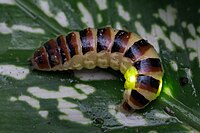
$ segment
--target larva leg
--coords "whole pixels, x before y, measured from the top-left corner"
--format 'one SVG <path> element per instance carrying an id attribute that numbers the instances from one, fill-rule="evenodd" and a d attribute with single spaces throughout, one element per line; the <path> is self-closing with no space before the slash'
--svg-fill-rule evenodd
<path id="1" fill-rule="evenodd" d="M 79 32 L 73 32 L 69 33 L 66 37 L 66 44 L 69 50 L 69 52 L 71 57 L 72 58 L 68 61 L 69 63 L 68 69 L 74 69 L 79 70 L 83 68 L 83 63 L 82 56 L 83 58 L 82 50 L 82 46 L 81 44 Z"/>
<path id="2" fill-rule="evenodd" d="M 122 53 L 114 52 L 116 53 L 111 53 L 110 56 L 110 67 L 115 70 L 119 70 L 120 68 L 120 63 L 123 56 L 123 54 Z"/>
<path id="3" fill-rule="evenodd" d="M 82 50 L 83 58 L 82 56 L 83 60 L 83 67 L 88 69 L 92 69 L 96 67 L 96 48 L 97 50 L 96 46 L 97 40 L 96 42 L 97 30 L 92 28 L 91 28 L 87 28 L 79 32 L 80 37 L 80 41 Z"/>
<path id="4" fill-rule="evenodd" d="M 120 71 L 123 75 L 128 69 L 129 68 L 132 66 L 132 61 L 130 59 L 123 57 L 122 57 L 120 65 Z"/>
<path id="5" fill-rule="evenodd" d="M 73 69 L 77 70 L 81 70 L 83 67 L 83 59 L 82 55 L 76 55 L 71 59 L 70 64 L 68 68 L 68 69 L 72 69 L 73 71 Z"/>
<path id="6" fill-rule="evenodd" d="M 103 68 L 108 68 L 110 65 L 110 53 L 109 53 L 104 50 L 105 51 L 102 51 L 98 53 L 97 54 L 97 62 L 96 62 L 98 67 Z"/>
<path id="7" fill-rule="evenodd" d="M 83 64 L 84 68 L 91 69 L 95 68 L 96 66 L 96 59 L 97 61 L 96 57 L 97 59 L 96 54 L 94 51 L 92 51 L 87 53 L 83 56 Z"/>

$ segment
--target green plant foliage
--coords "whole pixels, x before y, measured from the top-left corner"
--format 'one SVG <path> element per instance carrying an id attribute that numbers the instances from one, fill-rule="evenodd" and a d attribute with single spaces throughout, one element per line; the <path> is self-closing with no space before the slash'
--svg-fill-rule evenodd
<path id="1" fill-rule="evenodd" d="M 0 103 L 0 132 L 30 133 L 31 132 L 50 132 L 54 133 L 65 132 L 149 132 L 177 132 L 200 131 L 200 70 L 200 16 L 200 2 L 194 0 L 188 1 L 184 0 L 174 1 L 161 1 L 129 0 L 125 1 L 119 0 L 55 0 L 0 0 Z M 116 110 L 116 106 L 121 103 L 124 83 L 124 79 L 120 72 L 109 69 L 104 70 L 100 69 L 75 71 L 53 72 L 42 72 L 29 70 L 29 65 L 27 61 L 31 56 L 35 49 L 41 46 L 44 42 L 61 34 L 66 34 L 71 31 L 76 30 L 80 30 L 87 27 L 103 27 L 108 26 L 120 29 L 125 29 L 136 33 L 153 43 L 161 58 L 165 72 L 163 80 L 163 88 L 160 96 L 144 109 L 135 112 L 129 115 L 125 115 Z"/>

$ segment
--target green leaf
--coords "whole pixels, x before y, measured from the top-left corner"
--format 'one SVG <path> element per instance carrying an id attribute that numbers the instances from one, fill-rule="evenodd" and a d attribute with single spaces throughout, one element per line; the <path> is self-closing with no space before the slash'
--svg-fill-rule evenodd
<path id="1" fill-rule="evenodd" d="M 89 1 L 59 0 L 55 1 L 51 0 L 0 0 L 0 97 L 0 132 L 103 132 L 177 132 L 200 131 L 200 90 L 199 85 L 200 73 L 199 69 L 200 65 L 200 16 L 200 2 L 194 0 L 188 1 L 185 0 L 172 2 L 168 1 L 135 1 L 129 0 L 125 1 L 119 0 L 87 0 Z M 124 80 L 123 76 L 120 72 L 109 69 L 101 69 L 74 71 L 52 72 L 42 72 L 29 70 L 29 65 L 27 61 L 31 56 L 35 49 L 39 47 L 46 41 L 51 38 L 55 38 L 61 34 L 65 35 L 69 32 L 75 30 L 80 30 L 87 27 L 93 27 L 98 28 L 104 26 L 112 26 L 113 28 L 124 29 L 134 32 L 140 35 L 151 42 L 159 53 L 162 61 L 165 72 L 163 80 L 163 88 L 159 98 L 148 105 L 145 109 L 134 112 L 128 116 L 116 110 L 116 106 L 121 103 L 122 97 Z"/>

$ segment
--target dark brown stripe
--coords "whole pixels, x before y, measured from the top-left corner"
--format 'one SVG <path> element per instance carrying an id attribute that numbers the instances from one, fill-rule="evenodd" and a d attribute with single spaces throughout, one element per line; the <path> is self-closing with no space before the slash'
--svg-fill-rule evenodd
<path id="1" fill-rule="evenodd" d="M 82 45 L 82 51 L 83 55 L 90 51 L 93 51 L 94 50 L 93 45 L 95 43 L 93 38 L 93 34 L 90 28 L 86 28 L 88 29 L 85 29 L 79 32 L 80 36 L 80 38 Z"/>
<path id="2" fill-rule="evenodd" d="M 130 37 L 131 33 L 129 32 L 127 32 L 123 30 L 119 30 L 117 34 L 115 36 L 114 42 L 111 50 L 112 54 L 114 52 L 118 52 L 123 53 L 126 48 L 126 47 L 128 43 L 128 41 Z"/>
<path id="3" fill-rule="evenodd" d="M 133 64 L 137 70 L 141 73 L 148 72 L 157 72 L 162 71 L 162 69 L 161 62 L 159 58 L 149 58 L 142 60 L 138 61 Z"/>
<path id="4" fill-rule="evenodd" d="M 41 69 L 46 69 L 50 68 L 48 57 L 47 53 L 46 52 L 44 47 L 39 48 L 34 54 L 34 57 L 33 58 L 35 62 L 36 62 L 38 67 Z"/>
<path id="5" fill-rule="evenodd" d="M 57 41 L 58 48 L 61 56 L 62 64 L 63 64 L 70 59 L 70 57 L 68 47 L 66 44 L 66 41 L 64 36 L 62 35 L 58 37 L 56 41 Z"/>
<path id="6" fill-rule="evenodd" d="M 50 40 L 44 44 L 44 46 L 48 54 L 49 63 L 51 67 L 51 68 L 55 66 L 60 64 L 61 63 L 61 59 L 59 58 L 61 58 L 58 50 L 57 44 L 55 40 L 52 39 Z"/>
<path id="7" fill-rule="evenodd" d="M 69 50 L 69 51 L 71 58 L 75 55 L 76 55 L 80 54 L 78 52 L 78 45 L 76 37 L 76 35 L 73 31 L 72 33 L 70 33 L 66 36 L 66 40 Z"/>
<path id="8" fill-rule="evenodd" d="M 133 110 L 132 109 L 132 108 L 126 101 L 124 102 L 123 102 L 122 106 L 124 110 L 129 111 Z"/>
<path id="9" fill-rule="evenodd" d="M 142 39 L 136 42 L 125 52 L 124 56 L 129 58 L 134 61 L 137 59 L 138 59 L 138 57 L 142 56 L 148 49 L 152 47 L 153 46 L 149 44 L 146 40 Z"/>
<path id="10" fill-rule="evenodd" d="M 142 107 L 146 105 L 148 102 L 149 104 L 149 99 L 148 101 L 145 97 L 135 90 L 132 90 L 131 93 L 130 99 L 133 104 L 137 106 Z"/>
<path id="11" fill-rule="evenodd" d="M 97 34 L 97 52 L 99 52 L 103 50 L 107 50 L 108 51 L 110 43 L 111 43 L 111 33 L 110 28 L 101 28 L 103 29 L 98 29 Z"/>
<path id="12" fill-rule="evenodd" d="M 157 93 L 158 89 L 159 89 L 160 81 L 150 76 L 140 75 L 138 75 L 137 80 L 135 87 L 136 88 L 141 88 L 139 89 L 147 90 L 154 93 Z"/>

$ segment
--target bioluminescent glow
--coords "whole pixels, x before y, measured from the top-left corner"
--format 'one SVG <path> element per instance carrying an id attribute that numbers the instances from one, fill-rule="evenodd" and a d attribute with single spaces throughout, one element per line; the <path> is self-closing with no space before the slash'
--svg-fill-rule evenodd
<path id="1" fill-rule="evenodd" d="M 160 80 L 160 84 L 157 92 L 156 97 L 159 96 L 162 89 L 162 83 L 163 85 L 162 80 L 161 78 Z"/>
<path id="2" fill-rule="evenodd" d="M 135 85 L 136 79 L 137 71 L 135 67 L 130 67 L 126 72 L 124 76 L 126 80 L 124 86 L 125 89 L 133 89 L 133 88 Z"/>
<path id="3" fill-rule="evenodd" d="M 163 89 L 163 92 L 169 96 L 173 97 L 172 92 L 171 94 L 171 89 L 167 86 L 166 85 Z"/>

